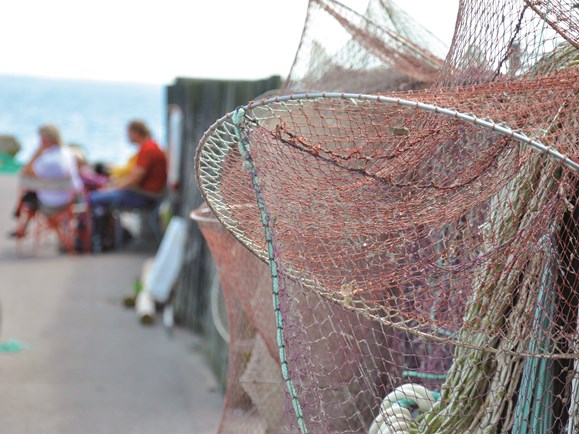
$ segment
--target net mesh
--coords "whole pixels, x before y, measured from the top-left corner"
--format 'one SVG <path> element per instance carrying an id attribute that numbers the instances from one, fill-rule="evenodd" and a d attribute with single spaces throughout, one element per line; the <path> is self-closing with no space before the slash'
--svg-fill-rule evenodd
<path id="1" fill-rule="evenodd" d="M 228 433 L 265 433 L 292 432 L 298 429 L 292 410 L 291 400 L 287 399 L 281 373 L 276 334 L 276 322 L 272 308 L 271 291 L 272 282 L 269 267 L 238 242 L 212 215 L 208 208 L 201 208 L 192 214 L 208 243 L 220 274 L 228 316 L 230 343 L 226 396 L 220 431 Z M 337 389 L 343 397 L 365 396 L 366 400 L 376 393 L 385 391 L 383 384 L 389 384 L 389 372 L 394 369 L 392 344 L 383 326 L 356 313 L 293 285 L 290 289 L 295 302 L 308 307 L 302 314 L 310 324 L 320 322 L 319 326 L 305 328 L 296 332 L 309 342 L 317 354 L 338 353 L 344 344 L 355 344 L 352 339 L 364 341 L 368 355 L 359 359 L 368 363 L 365 375 L 376 377 L 374 389 L 360 388 L 359 382 L 350 380 L 358 373 L 353 362 L 343 358 L 342 367 L 352 365 L 350 369 L 344 370 L 325 381 L 327 390 L 323 394 L 334 394 Z M 331 357 L 307 361 L 311 372 L 334 371 L 336 358 Z M 322 411 L 339 414 L 343 409 L 329 406 Z M 327 399 L 316 405 L 322 408 L 335 401 Z M 338 322 L 329 321 L 331 317 L 340 318 Z M 343 336 L 338 341 L 334 333 Z M 351 403 L 353 415 L 356 403 Z M 316 384 L 309 379 L 310 384 Z"/>
<path id="2" fill-rule="evenodd" d="M 299 49 L 289 75 L 283 88 L 284 93 L 319 90 L 329 91 L 382 92 L 392 90 L 423 88 L 432 85 L 443 62 L 447 47 L 394 4 L 386 0 L 372 0 L 369 4 L 365 15 L 361 15 L 341 4 L 331 0 L 317 0 L 309 2 L 307 17 Z"/>
<path id="3" fill-rule="evenodd" d="M 455 32 L 453 42 L 437 82 L 438 86 L 452 86 L 502 80 L 512 79 L 549 74 L 558 69 L 576 63 L 579 46 L 579 10 L 575 1 L 569 0 L 507 0 L 478 2 L 469 0 L 460 2 Z"/>
<path id="4" fill-rule="evenodd" d="M 242 274 L 269 266 L 274 305 L 259 307 L 269 314 L 262 345 L 251 351 L 256 365 L 264 347 L 275 360 L 284 394 L 284 431 L 320 432 L 421 433 L 526 433 L 577 432 L 579 426 L 578 337 L 577 260 L 579 168 L 578 111 L 578 7 L 569 1 L 463 1 L 460 5 L 454 42 L 435 79 L 422 79 L 418 90 L 389 92 L 386 96 L 323 93 L 280 97 L 252 103 L 220 119 L 203 137 L 197 157 L 197 178 L 208 204 L 229 234 L 255 255 L 253 266 L 221 271 L 222 279 L 241 279 Z M 368 32 L 363 42 L 391 54 L 389 40 L 356 17 L 340 22 L 347 31 L 354 25 Z M 325 13 L 341 5 L 329 1 L 311 0 L 308 23 L 314 10 Z M 330 80 L 299 82 L 309 91 Z M 400 89 L 385 77 L 380 89 Z M 326 70 L 348 78 L 335 64 Z M 216 256 L 225 255 L 223 247 L 211 247 Z"/>
<path id="5" fill-rule="evenodd" d="M 229 337 L 228 372 L 225 402 L 220 431 L 230 433 L 272 433 L 288 427 L 285 416 L 291 407 L 284 406 L 285 390 L 281 376 L 275 333 L 275 320 L 271 306 L 271 278 L 268 266 L 236 241 L 214 217 L 208 208 L 202 207 L 192 212 L 192 217 L 197 223 L 211 251 L 219 272 L 227 313 Z"/>

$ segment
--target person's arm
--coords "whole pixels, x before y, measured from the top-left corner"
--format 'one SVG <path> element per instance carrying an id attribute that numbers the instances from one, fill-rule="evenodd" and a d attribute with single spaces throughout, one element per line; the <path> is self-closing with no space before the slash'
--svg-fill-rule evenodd
<path id="1" fill-rule="evenodd" d="M 126 189 L 135 188 L 139 187 L 139 185 L 145 174 L 145 169 L 139 166 L 135 165 L 129 173 L 125 176 L 111 183 L 110 187 L 117 189 Z"/>
<path id="2" fill-rule="evenodd" d="M 36 177 L 33 167 L 34 164 L 45 150 L 46 148 L 42 146 L 39 146 L 31 158 L 26 165 L 23 166 L 21 170 L 21 176 L 30 177 Z"/>

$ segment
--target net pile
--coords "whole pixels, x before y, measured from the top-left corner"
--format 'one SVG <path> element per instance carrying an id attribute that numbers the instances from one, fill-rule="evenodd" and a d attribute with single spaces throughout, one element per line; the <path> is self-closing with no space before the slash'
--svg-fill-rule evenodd
<path id="1" fill-rule="evenodd" d="M 392 90 L 424 88 L 434 83 L 448 48 L 389 0 L 371 0 L 364 16 L 333 0 L 311 0 L 309 6 L 301 42 L 293 65 L 283 89 L 285 93 L 318 90 L 329 91 L 382 92 Z"/>
<path id="2" fill-rule="evenodd" d="M 481 1 L 462 1 L 453 46 L 435 84 L 430 89 L 390 93 L 386 96 L 326 93 L 284 96 L 252 103 L 220 119 L 203 137 L 197 157 L 198 180 L 209 206 L 229 233 L 270 267 L 274 300 L 270 319 L 280 351 L 276 359 L 286 391 L 284 430 L 308 432 L 439 433 L 501 432 L 524 433 L 576 432 L 579 426 L 578 328 L 577 260 L 579 168 L 578 110 L 579 76 L 577 66 L 578 10 L 571 1 Z"/>

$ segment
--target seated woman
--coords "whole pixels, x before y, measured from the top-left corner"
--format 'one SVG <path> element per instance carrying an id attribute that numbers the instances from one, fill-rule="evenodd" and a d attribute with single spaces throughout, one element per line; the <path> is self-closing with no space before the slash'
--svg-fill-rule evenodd
<path id="1" fill-rule="evenodd" d="M 68 144 L 69 147 L 75 158 L 77 165 L 79 176 L 83 184 L 85 191 L 93 191 L 104 187 L 108 182 L 108 176 L 100 170 L 96 170 L 101 166 L 97 165 L 93 166 L 88 163 L 86 156 L 80 145 L 74 144 Z"/>
<path id="2" fill-rule="evenodd" d="M 99 252 L 102 248 L 100 237 L 103 225 L 103 219 L 106 213 L 114 209 L 139 209 L 152 207 L 160 200 L 165 188 L 167 177 L 167 162 L 165 154 L 153 139 L 147 126 L 142 121 L 132 121 L 128 126 L 128 140 L 139 147 L 134 163 L 129 172 L 118 178 L 112 178 L 106 189 L 90 192 L 89 201 L 93 214 L 94 245 L 92 249 Z"/>
<path id="3" fill-rule="evenodd" d="M 27 227 L 31 219 L 41 206 L 53 209 L 58 209 L 68 205 L 75 197 L 77 192 L 82 192 L 82 182 L 78 174 L 77 167 L 74 157 L 68 148 L 62 146 L 61 136 L 57 128 L 52 125 L 44 125 L 39 128 L 40 144 L 30 160 L 21 170 L 22 179 L 36 178 L 42 186 L 41 180 L 69 180 L 73 188 L 64 190 L 45 189 L 39 188 L 34 191 L 25 191 L 21 197 L 15 214 L 18 219 L 18 227 L 10 235 L 17 238 L 25 236 Z"/>

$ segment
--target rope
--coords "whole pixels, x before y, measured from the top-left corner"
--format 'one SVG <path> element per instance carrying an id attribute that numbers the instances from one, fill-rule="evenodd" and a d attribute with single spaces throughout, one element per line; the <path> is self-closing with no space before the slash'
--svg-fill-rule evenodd
<path id="1" fill-rule="evenodd" d="M 526 361 L 519 390 L 519 396 L 515 410 L 513 432 L 522 433 L 547 434 L 550 430 L 552 422 L 552 391 L 546 390 L 546 386 L 553 383 L 553 364 L 551 360 L 546 359 L 531 358 Z M 554 316 L 555 307 L 552 300 L 556 298 L 553 294 L 553 276 L 556 272 L 556 264 L 553 263 L 544 270 L 533 321 L 533 336 L 537 337 L 530 342 L 530 352 L 536 353 L 538 351 L 547 353 L 553 351 L 553 343 L 547 333 Z M 556 252 L 553 246 L 554 240 L 550 240 L 550 236 L 544 236 L 539 242 L 549 253 L 555 262 Z"/>
<path id="2" fill-rule="evenodd" d="M 280 309 L 279 296 L 279 282 L 274 252 L 272 235 L 269 225 L 269 218 L 262 197 L 261 188 L 257 172 L 250 153 L 249 142 L 241 130 L 245 113 L 245 108 L 238 108 L 232 115 L 232 121 L 235 131 L 235 135 L 238 141 L 239 149 L 244 159 L 244 169 L 248 170 L 251 177 L 263 228 L 264 229 L 268 252 L 268 257 L 272 280 L 272 288 L 273 304 L 275 313 L 277 332 L 277 339 L 283 379 L 291 398 L 293 407 L 296 414 L 299 428 L 302 433 L 307 433 L 307 429 L 305 424 L 301 407 L 297 397 L 297 393 L 290 377 L 285 349 L 284 326 L 284 320 Z"/>
<path id="3" fill-rule="evenodd" d="M 440 400 L 440 394 L 429 390 L 418 384 L 409 383 L 398 387 L 384 398 L 380 407 L 380 412 L 369 429 L 368 434 L 412 434 L 416 429 L 416 423 L 411 411 L 413 408 L 417 408 L 419 412 L 423 413 L 429 411 L 436 401 Z"/>
<path id="4" fill-rule="evenodd" d="M 402 371 L 401 376 L 404 377 L 411 378 L 411 377 L 423 379 L 434 380 L 446 380 L 447 376 L 446 374 L 436 374 L 410 370 L 404 370 L 406 371 Z"/>

